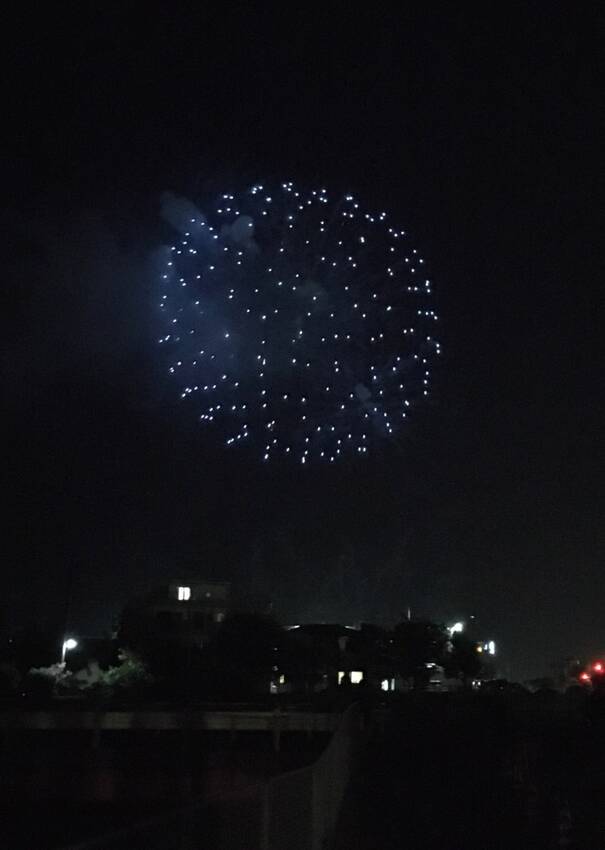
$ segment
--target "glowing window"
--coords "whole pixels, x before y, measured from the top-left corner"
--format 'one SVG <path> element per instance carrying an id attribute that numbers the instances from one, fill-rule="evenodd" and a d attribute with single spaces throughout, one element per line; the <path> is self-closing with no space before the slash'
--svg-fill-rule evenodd
<path id="1" fill-rule="evenodd" d="M 178 586 L 178 601 L 186 601 L 190 600 L 191 596 L 191 588 L 186 586 Z"/>
<path id="2" fill-rule="evenodd" d="M 340 686 L 347 676 L 351 679 L 350 680 L 351 684 L 360 684 L 364 677 L 363 671 L 350 671 L 348 674 L 342 671 L 338 671 L 338 683 Z"/>

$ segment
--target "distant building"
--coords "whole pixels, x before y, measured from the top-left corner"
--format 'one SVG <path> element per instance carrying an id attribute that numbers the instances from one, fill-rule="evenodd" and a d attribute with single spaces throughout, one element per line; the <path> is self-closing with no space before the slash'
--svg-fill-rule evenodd
<path id="1" fill-rule="evenodd" d="M 145 638 L 203 646 L 233 608 L 230 583 L 188 578 L 179 578 L 157 587 L 127 605 L 122 618 L 122 628 L 130 637 L 133 633 Z"/>
<path id="2" fill-rule="evenodd" d="M 272 615 L 272 604 L 270 600 L 234 592 L 231 583 L 227 581 L 214 581 L 192 576 L 176 578 L 165 584 L 154 587 L 146 593 L 129 601 L 122 615 L 119 631 L 120 636 L 132 645 L 149 641 L 167 641 L 203 647 L 221 624 L 232 613 L 256 613 Z"/>
<path id="3" fill-rule="evenodd" d="M 225 618 L 231 607 L 231 587 L 229 582 L 183 580 L 174 580 L 166 587 L 151 594 L 148 603 L 148 611 L 154 618 L 158 632 L 169 638 L 182 639 L 201 646 Z"/>
<path id="4" fill-rule="evenodd" d="M 396 678 L 385 655 L 385 649 L 381 642 L 381 630 L 367 624 L 349 626 L 337 624 L 316 623 L 290 626 L 289 630 L 295 643 L 308 661 L 308 666 L 301 665 L 295 675 L 286 678 L 284 690 L 291 688 L 318 692 L 336 687 L 362 684 L 390 691 L 396 689 Z"/>

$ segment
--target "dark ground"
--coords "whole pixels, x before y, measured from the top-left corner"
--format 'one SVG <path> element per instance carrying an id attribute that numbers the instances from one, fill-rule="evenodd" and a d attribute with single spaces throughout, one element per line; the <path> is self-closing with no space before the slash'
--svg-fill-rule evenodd
<path id="1" fill-rule="evenodd" d="M 374 736 L 360 756 L 360 772 L 349 791 L 338 827 L 334 850 L 395 850 L 531 850 L 603 850 L 605 846 L 605 776 L 602 733 L 581 715 L 571 718 L 562 697 L 536 711 L 536 701 L 512 705 L 500 700 L 458 704 L 436 695 L 421 702 L 404 705 L 387 717 L 384 734 Z"/>
<path id="2" fill-rule="evenodd" d="M 374 711 L 371 724 L 360 742 L 356 773 L 345 798 L 332 850 L 584 850 L 605 850 L 605 711 L 591 711 L 583 694 L 569 697 L 557 694 L 500 696 L 431 694 L 407 694 L 389 706 Z M 223 846 L 252 850 L 259 845 L 259 784 L 269 776 L 294 769 L 317 759 L 327 740 L 285 737 L 282 753 L 273 754 L 268 737 L 252 748 L 247 738 L 181 748 L 168 734 L 127 747 L 108 736 L 97 754 L 83 746 L 64 751 L 63 759 L 53 758 L 41 741 L 30 751 L 13 739 L 4 752 L 4 805 L 0 811 L 2 844 L 15 850 L 47 850 L 140 821 L 145 822 L 143 833 L 110 845 L 114 848 L 170 850 L 180 834 L 179 820 L 169 817 L 156 828 L 148 819 L 185 803 L 179 786 L 187 772 L 183 756 L 187 752 L 193 769 L 190 799 L 206 799 L 198 832 L 204 848 Z M 37 794 L 34 783 L 50 772 L 54 781 L 54 793 Z M 19 774 L 30 786 L 30 794 L 10 788 Z M 119 796 L 98 800 L 98 790 L 113 787 Z"/>
<path id="3" fill-rule="evenodd" d="M 280 752 L 274 752 L 270 733 L 239 733 L 233 740 L 228 733 L 194 733 L 186 740 L 174 732 L 104 732 L 98 749 L 93 748 L 90 733 L 36 732 L 13 733 L 0 751 L 0 846 L 9 850 L 58 850 L 141 824 L 141 833 L 127 835 L 123 844 L 111 839 L 111 850 L 156 850 L 172 850 L 171 841 L 178 842 L 184 809 L 201 800 L 197 834 L 204 836 L 203 848 L 234 846 L 232 835 L 250 835 L 245 850 L 254 850 L 259 840 L 259 793 L 269 777 L 298 768 L 315 760 L 324 749 L 329 736 L 318 732 L 310 740 L 306 734 L 283 733 Z M 109 850 L 103 840 L 94 850 Z M 159 817 L 157 826 L 149 822 Z"/>

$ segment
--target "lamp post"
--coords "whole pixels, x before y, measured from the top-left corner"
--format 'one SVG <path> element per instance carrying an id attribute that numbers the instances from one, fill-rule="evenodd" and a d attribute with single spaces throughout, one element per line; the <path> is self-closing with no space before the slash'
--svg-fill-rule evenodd
<path id="1" fill-rule="evenodd" d="M 61 663 L 65 663 L 66 655 L 68 651 L 75 649 L 78 645 L 78 641 L 73 638 L 68 638 L 63 641 L 62 648 L 62 652 Z"/>

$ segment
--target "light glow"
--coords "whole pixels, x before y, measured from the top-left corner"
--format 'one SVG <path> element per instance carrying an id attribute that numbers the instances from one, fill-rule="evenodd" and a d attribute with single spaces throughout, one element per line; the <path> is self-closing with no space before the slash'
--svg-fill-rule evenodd
<path id="1" fill-rule="evenodd" d="M 73 638 L 68 638 L 63 641 L 62 646 L 61 663 L 65 663 L 67 652 L 75 649 L 78 645 L 78 641 Z"/>

